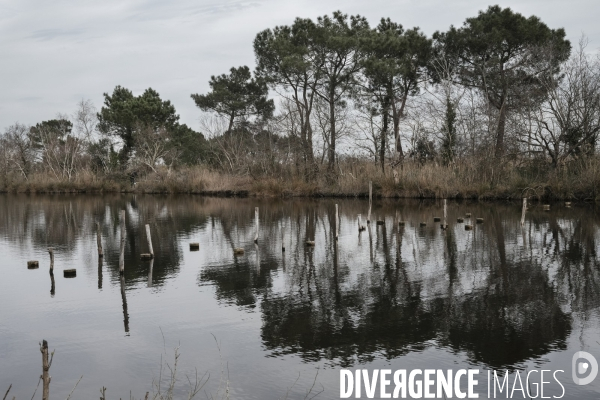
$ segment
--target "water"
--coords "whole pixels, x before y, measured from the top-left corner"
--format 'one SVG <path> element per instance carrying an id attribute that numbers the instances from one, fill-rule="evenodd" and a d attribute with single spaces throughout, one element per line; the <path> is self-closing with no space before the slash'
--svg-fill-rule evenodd
<path id="1" fill-rule="evenodd" d="M 442 215 L 441 201 L 375 201 L 372 218 L 386 221 L 358 234 L 356 216 L 360 213 L 365 221 L 368 205 L 365 200 L 275 200 L 126 195 L 86 196 L 1 195 L 0 204 L 0 395 L 11 385 L 17 399 L 31 398 L 41 373 L 41 356 L 38 343 L 45 338 L 55 353 L 51 371 L 51 398 L 66 398 L 78 379 L 82 378 L 72 398 L 99 398 L 99 389 L 106 387 L 107 398 L 143 398 L 160 376 L 167 376 L 178 346 L 177 395 L 182 398 L 189 385 L 185 376 L 211 374 L 199 398 L 228 396 L 239 399 L 305 398 L 307 391 L 321 399 L 339 398 L 340 369 L 479 368 L 483 372 L 489 369 L 527 370 L 531 369 L 564 370 L 561 381 L 569 398 L 598 398 L 600 378 L 586 386 L 575 386 L 571 378 L 571 356 L 581 349 L 600 356 L 599 313 L 600 299 L 599 272 L 600 218 L 594 206 L 554 204 L 550 213 L 533 203 L 522 228 L 520 203 L 496 203 L 448 202 L 449 229 L 444 232 L 432 217 Z M 119 212 L 125 208 L 127 225 L 124 278 L 119 276 Z M 144 224 L 150 223 L 155 256 L 152 264 L 139 258 L 147 251 Z M 456 220 L 468 212 L 485 220 L 469 232 Z M 103 263 L 97 261 L 95 221 L 102 221 Z M 52 296 L 47 247 L 55 247 L 55 288 Z M 260 231 L 258 245 L 254 245 L 254 209 L 260 206 Z M 335 203 L 339 203 L 340 221 L 338 246 L 334 239 Z M 62 269 L 77 268 L 77 278 L 63 278 Z M 26 261 L 40 260 L 40 269 L 27 270 Z M 200 242 L 200 251 L 190 252 L 189 242 Z M 244 248 L 244 255 L 233 256 L 236 247 Z M 281 252 L 281 227 L 286 250 Z M 396 213 L 405 226 L 395 224 Z M 315 247 L 305 245 L 306 240 L 314 240 Z"/>

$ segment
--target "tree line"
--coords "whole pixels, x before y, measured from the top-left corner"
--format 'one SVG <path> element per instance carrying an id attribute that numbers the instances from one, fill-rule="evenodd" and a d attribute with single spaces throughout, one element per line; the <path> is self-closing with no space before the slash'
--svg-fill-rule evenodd
<path id="1" fill-rule="evenodd" d="M 399 171 L 408 163 L 420 165 L 429 163 L 457 169 L 465 162 L 485 168 L 551 167 L 556 170 L 581 162 L 595 154 L 600 128 L 600 59 L 587 52 L 585 37 L 574 50 L 562 28 L 552 29 L 535 16 L 526 17 L 508 8 L 492 6 L 458 26 L 426 36 L 418 27 L 408 29 L 386 17 L 373 28 L 362 15 L 349 16 L 339 11 L 314 19 L 303 18 L 259 32 L 253 42 L 256 66 L 253 71 L 247 66 L 233 67 L 226 73 L 210 77 L 208 93 L 190 95 L 201 112 L 199 133 L 180 122 L 174 106 L 150 88 L 138 96 L 120 85 L 104 96 L 104 105 L 97 111 L 90 101 L 81 101 L 75 113 L 27 127 L 18 123 L 7 128 L 0 142 L 0 162 L 5 177 L 11 174 L 27 178 L 32 172 L 43 170 L 60 179 L 70 179 L 82 170 L 108 175 L 167 173 L 181 166 L 202 164 L 227 173 L 285 178 L 299 177 L 308 182 L 322 175 L 334 181 L 346 166 L 362 162 L 374 163 L 383 174 L 391 173 L 397 183 Z"/>

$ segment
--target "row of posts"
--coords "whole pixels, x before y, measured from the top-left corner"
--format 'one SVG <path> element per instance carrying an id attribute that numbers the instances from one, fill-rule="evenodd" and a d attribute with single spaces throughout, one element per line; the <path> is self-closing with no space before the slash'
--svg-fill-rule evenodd
<path id="1" fill-rule="evenodd" d="M 120 243 L 119 272 L 123 275 L 125 266 L 124 258 L 126 235 L 125 210 L 121 210 L 119 214 L 120 230 Z M 148 245 L 149 253 L 140 254 L 142 259 L 153 259 L 154 255 L 149 224 L 145 224 L 145 229 Z M 98 256 L 101 260 L 103 257 L 103 249 L 101 239 L 101 228 L 99 223 L 96 223 Z M 255 231 L 254 242 L 258 244 L 259 230 L 259 207 L 255 207 Z M 372 183 L 370 180 L 369 185 L 369 205 L 366 224 L 371 224 L 372 200 Z M 335 203 L 335 240 L 338 240 L 339 232 L 339 206 Z M 447 200 L 443 198 L 443 219 L 442 228 L 446 229 L 448 225 L 447 222 Z M 527 198 L 523 198 L 522 203 L 522 208 L 521 225 L 524 225 L 527 206 Z M 51 260 L 50 265 L 50 273 L 53 278 L 54 258 L 53 248 L 48 248 Z M 360 232 L 365 229 L 361 219 L 361 214 L 358 214 L 358 227 Z M 284 230 L 284 226 L 281 226 L 282 251 L 285 251 Z M 544 210 L 549 210 L 549 205 L 544 205 Z M 571 202 L 567 202 L 565 206 L 570 207 Z M 242 249 L 234 249 L 242 253 Z M 195 243 L 192 243 L 190 247 L 194 247 Z M 64 270 L 66 272 L 72 270 Z"/>
<path id="2" fill-rule="evenodd" d="M 126 232 L 126 217 L 125 210 L 121 210 L 119 214 L 120 232 L 120 245 L 119 266 L 119 270 L 120 274 L 124 274 L 125 262 L 125 254 Z M 141 259 L 153 259 L 154 257 L 153 247 L 151 238 L 150 225 L 146 223 L 145 228 L 146 236 L 148 244 L 149 253 L 145 253 L 141 254 Z M 101 233 L 100 224 L 96 222 L 97 234 L 97 242 L 98 254 L 99 258 L 103 258 L 103 250 L 101 240 Z"/>

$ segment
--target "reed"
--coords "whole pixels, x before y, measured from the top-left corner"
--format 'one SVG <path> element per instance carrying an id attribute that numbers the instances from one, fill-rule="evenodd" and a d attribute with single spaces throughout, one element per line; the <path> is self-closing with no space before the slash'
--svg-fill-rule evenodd
<path id="1" fill-rule="evenodd" d="M 449 167 L 431 162 L 423 165 L 408 159 L 398 171 L 397 185 L 390 171 L 382 172 L 378 166 L 368 160 L 340 160 L 335 176 L 327 172 L 325 166 L 319 167 L 314 179 L 308 180 L 301 175 L 292 172 L 293 166 L 283 167 L 278 176 L 270 174 L 258 175 L 247 173 L 233 174 L 211 169 L 205 166 L 183 167 L 176 169 L 160 169 L 136 178 L 136 183 L 132 185 L 127 174 L 99 175 L 87 170 L 83 171 L 70 180 L 61 180 L 40 172 L 30 175 L 27 179 L 15 177 L 0 183 L 0 191 L 36 193 L 127 192 L 144 193 L 181 193 L 230 196 L 281 197 L 368 197 L 368 183 L 372 181 L 374 198 L 457 198 L 484 199 L 521 199 L 524 195 L 536 199 L 593 200 L 599 199 L 600 177 L 600 157 L 595 157 L 558 169 L 527 166 L 509 162 L 499 165 L 486 160 L 459 161 Z"/>

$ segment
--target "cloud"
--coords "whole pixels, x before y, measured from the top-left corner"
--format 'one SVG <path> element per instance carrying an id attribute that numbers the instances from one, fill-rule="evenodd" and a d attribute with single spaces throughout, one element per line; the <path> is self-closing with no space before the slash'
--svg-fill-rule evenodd
<path id="1" fill-rule="evenodd" d="M 75 36 L 80 35 L 85 31 L 81 28 L 65 29 L 55 28 L 53 29 L 45 29 L 37 30 L 32 33 L 31 38 L 42 40 L 51 40 L 63 36 Z"/>
<path id="2" fill-rule="evenodd" d="M 126 86 L 138 94 L 150 86 L 175 104 L 183 122 L 198 130 L 199 113 L 190 97 L 191 93 L 207 92 L 209 76 L 226 72 L 233 66 L 254 65 L 252 42 L 258 31 L 283 24 L 291 24 L 296 17 L 313 18 L 340 9 L 345 13 L 365 15 L 374 26 L 383 17 L 389 17 L 407 27 L 420 26 L 426 34 L 447 29 L 451 24 L 459 25 L 468 17 L 496 2 L 469 0 L 446 1 L 442 0 L 348 0 L 343 3 L 331 0 L 232 0 L 226 1 L 181 0 L 174 2 L 159 0 L 83 0 L 79 1 L 5 0 L 0 7 L 0 130 L 16 121 L 31 124 L 54 117 L 57 112 L 71 113 L 80 97 L 90 98 L 98 108 L 102 106 L 104 92 L 111 92 L 116 85 Z M 576 43 L 583 30 L 590 37 L 590 47 L 600 47 L 600 29 L 595 20 L 600 11 L 600 4 L 595 0 L 566 2 L 557 0 L 509 0 L 500 3 L 526 15 L 536 14 L 551 27 L 565 27 L 570 39 Z"/>

